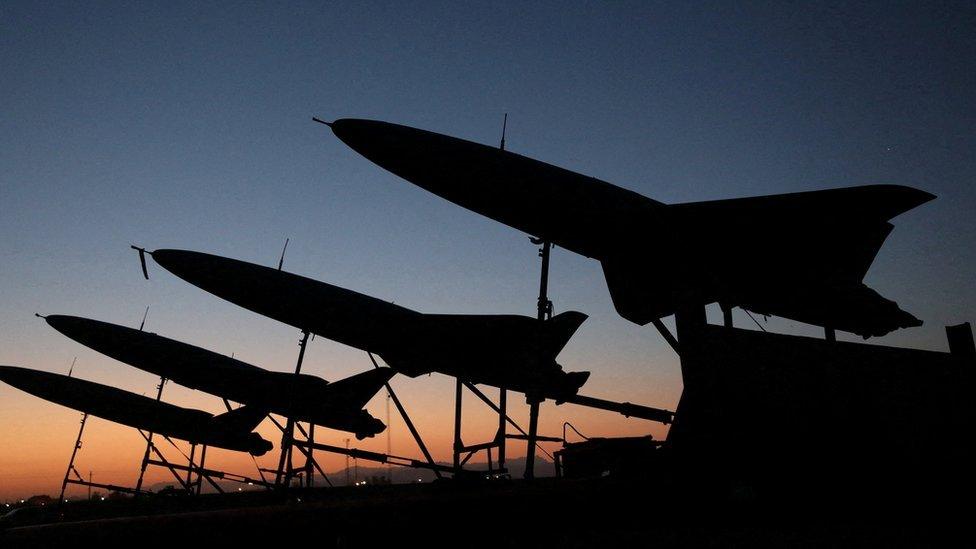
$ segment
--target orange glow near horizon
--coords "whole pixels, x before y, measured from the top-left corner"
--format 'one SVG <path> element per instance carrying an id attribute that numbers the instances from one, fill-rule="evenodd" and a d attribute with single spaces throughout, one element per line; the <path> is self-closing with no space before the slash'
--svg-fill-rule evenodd
<path id="1" fill-rule="evenodd" d="M 43 400 L 0 383 L 0 503 L 42 494 L 57 497 L 77 432 L 81 413 Z M 146 444 L 135 429 L 90 416 L 74 466 L 86 478 L 90 471 L 94 482 L 130 487 L 135 485 Z M 397 375 L 392 383 L 436 461 L 450 463 L 453 437 L 454 379 L 435 374 L 412 379 Z M 556 406 L 549 400 L 541 408 L 539 434 L 560 437 L 564 420 L 570 422 L 588 436 L 638 436 L 652 434 L 657 440 L 666 436 L 667 426 L 568 404 Z M 472 393 L 465 389 L 462 439 L 467 445 L 491 440 L 497 427 L 497 416 Z M 617 396 L 595 378 L 584 389 L 585 394 L 648 404 L 673 409 L 678 397 L 641 388 Z M 163 394 L 163 401 L 220 414 L 225 408 L 217 397 L 168 383 Z M 253 460 L 246 454 L 208 447 L 206 466 L 259 479 Z M 350 447 L 386 453 L 387 433 L 359 442 L 349 433 L 320 428 L 316 432 L 316 441 L 342 447 L 349 438 Z M 395 408 L 391 402 L 391 446 L 393 455 L 422 459 L 422 455 Z M 262 468 L 274 469 L 277 465 L 280 431 L 267 419 L 256 430 L 276 448 L 256 461 Z M 509 393 L 509 414 L 522 428 L 527 428 L 527 407 L 521 394 Z M 346 456 L 319 451 L 315 458 L 327 473 L 339 473 L 345 468 Z M 159 483 L 176 484 L 169 471 L 159 467 L 148 468 L 143 486 L 150 487 Z M 381 391 L 367 405 L 370 414 L 386 422 L 386 391 Z M 139 373 L 140 382 L 134 386 L 126 384 L 125 389 L 152 396 L 155 378 Z M 157 438 L 157 447 L 175 464 L 185 464 L 185 459 L 167 441 Z M 524 457 L 526 449 L 524 441 L 509 441 L 507 452 L 510 459 Z M 69 498 L 83 497 L 88 488 L 70 484 L 65 495 Z M 490 398 L 497 399 L 498 389 L 478 386 Z M 359 467 L 383 467 L 380 463 L 359 460 Z M 472 458 L 472 464 L 486 461 L 483 451 Z M 561 446 L 556 443 L 541 444 L 550 453 Z M 183 441 L 174 441 L 188 454 L 190 446 Z M 111 378 L 100 377 L 92 380 L 112 384 Z M 295 464 L 305 462 L 296 451 Z M 91 380 L 82 367 L 81 377 Z M 305 372 L 317 373 L 306 365 Z M 123 367 L 116 363 L 111 368 Z"/>

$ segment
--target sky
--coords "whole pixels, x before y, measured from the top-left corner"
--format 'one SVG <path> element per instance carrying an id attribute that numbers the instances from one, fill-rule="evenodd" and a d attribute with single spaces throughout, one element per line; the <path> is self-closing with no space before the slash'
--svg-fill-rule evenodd
<path id="1" fill-rule="evenodd" d="M 974 320 L 976 242 L 976 11 L 971 3 L 753 3 L 646 2 L 68 3 L 3 2 L 0 13 L 0 363 L 64 373 L 76 356 L 75 376 L 150 395 L 157 379 L 68 341 L 33 314 L 73 314 L 136 327 L 150 305 L 147 329 L 278 371 L 294 369 L 298 331 L 224 302 L 150 264 L 150 281 L 143 280 L 131 245 L 192 249 L 274 266 L 287 237 L 285 269 L 427 312 L 535 314 L 539 258 L 524 234 L 454 205 L 387 173 L 349 149 L 311 116 L 375 118 L 497 145 L 504 113 L 508 113 L 507 148 L 671 203 L 884 183 L 914 186 L 939 198 L 901 216 L 864 281 L 926 323 L 870 342 L 945 351 L 944 325 Z M 587 395 L 674 409 L 682 388 L 677 357 L 653 328 L 633 325 L 615 314 L 598 263 L 557 248 L 552 257 L 550 292 L 556 311 L 581 310 L 590 317 L 558 358 L 567 370 L 591 370 Z M 0 384 L 0 501 L 40 493 L 57 494 L 81 415 Z M 145 445 L 134 430 L 92 419 L 76 466 L 99 481 L 132 486 Z M 437 374 L 392 382 L 437 459 L 450 460 L 453 381 Z M 565 420 L 589 436 L 666 435 L 667 427 L 610 413 L 546 403 L 542 408 L 540 433 L 558 436 Z M 303 371 L 334 380 L 372 368 L 364 353 L 317 337 L 310 343 Z M 469 396 L 465 408 L 465 443 L 489 441 L 496 420 Z M 223 409 L 218 398 L 168 384 L 164 400 L 217 413 Z M 393 454 L 420 457 L 395 410 L 391 427 Z M 253 476 L 248 457 L 214 449 L 208 463 Z M 814 335 L 821 331 L 787 320 L 769 319 L 767 330 Z M 327 472 L 344 467 L 342 456 L 322 455 Z M 367 406 L 374 416 L 386 420 L 382 394 Z M 347 434 L 329 430 L 321 440 L 342 446 Z M 357 446 L 384 451 L 383 435 Z M 258 431 L 278 443 L 268 421 Z M 524 445 L 511 443 L 510 455 L 524 455 Z M 512 415 L 527 424 L 521 402 Z M 652 240 L 635 253 L 655 253 Z M 165 480 L 161 471 L 152 471 L 149 482 Z M 737 312 L 737 326 L 753 322 Z M 270 468 L 275 455 L 258 460 Z"/>

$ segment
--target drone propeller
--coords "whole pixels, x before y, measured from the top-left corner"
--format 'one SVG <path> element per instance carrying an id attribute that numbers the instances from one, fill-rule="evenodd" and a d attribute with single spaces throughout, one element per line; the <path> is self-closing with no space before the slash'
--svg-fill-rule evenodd
<path id="1" fill-rule="evenodd" d="M 147 265 L 145 255 L 147 253 L 146 249 L 130 244 L 130 248 L 138 251 L 142 270 L 144 276 L 147 281 L 149 279 L 148 274 Z"/>

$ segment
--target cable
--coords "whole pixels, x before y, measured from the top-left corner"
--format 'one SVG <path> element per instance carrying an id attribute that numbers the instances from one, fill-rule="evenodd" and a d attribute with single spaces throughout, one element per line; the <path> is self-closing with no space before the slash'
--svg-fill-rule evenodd
<path id="1" fill-rule="evenodd" d="M 569 422 L 564 422 L 563 427 L 563 443 L 566 444 L 566 428 L 568 427 L 573 430 L 576 434 L 585 440 L 589 440 L 589 437 L 584 435 Z"/>

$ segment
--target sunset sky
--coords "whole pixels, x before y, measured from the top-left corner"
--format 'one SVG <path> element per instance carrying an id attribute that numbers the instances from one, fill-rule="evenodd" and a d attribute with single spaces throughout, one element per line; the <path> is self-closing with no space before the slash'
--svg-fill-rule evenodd
<path id="1" fill-rule="evenodd" d="M 925 6 L 810 7 L 805 3 L 609 3 L 401 2 L 249 4 L 170 3 L 68 4 L 3 2 L 0 11 L 0 363 L 65 373 L 75 356 L 75 376 L 149 395 L 158 380 L 70 341 L 32 315 L 62 313 L 137 327 L 147 304 L 152 306 L 146 329 L 280 372 L 294 368 L 299 332 L 211 296 L 150 263 L 150 281 L 144 280 L 130 245 L 192 249 L 274 266 L 287 237 L 286 269 L 429 313 L 535 313 L 539 260 L 526 235 L 447 202 L 387 173 L 345 146 L 310 116 L 376 118 L 496 145 L 504 112 L 509 114 L 507 149 L 620 185 L 667 203 L 883 183 L 914 186 L 939 198 L 901 217 L 865 281 L 926 323 L 871 342 L 945 350 L 944 325 L 974 320 L 976 243 L 976 49 L 974 9 L 949 2 Z M 553 253 L 550 294 L 557 313 L 574 308 L 591 316 L 558 358 L 567 370 L 591 370 L 586 395 L 673 409 L 682 389 L 677 357 L 652 327 L 637 327 L 615 314 L 598 263 L 557 248 Z M 81 414 L 0 384 L 0 501 L 42 493 L 57 495 Z M 135 430 L 92 418 L 76 466 L 102 482 L 133 485 L 144 446 Z M 437 375 L 392 381 L 438 460 L 451 459 L 453 380 Z M 567 420 L 589 436 L 667 435 L 665 426 L 608 413 L 546 403 L 539 432 L 557 436 Z M 336 380 L 373 367 L 364 353 L 318 337 L 310 343 L 303 371 Z M 465 442 L 491 439 L 496 420 L 472 397 L 467 398 Z M 217 398 L 169 384 L 164 400 L 217 413 L 224 407 Z M 207 464 L 255 475 L 248 456 L 214 449 Z M 420 457 L 394 410 L 392 453 Z M 770 318 L 768 330 L 819 335 L 818 328 Z M 320 455 L 327 472 L 344 467 L 343 456 Z M 348 434 L 321 430 L 323 441 L 342 446 Z M 385 451 L 386 435 L 353 446 Z M 378 395 L 367 409 L 384 420 L 385 400 Z M 516 397 L 515 420 L 527 424 L 525 408 Z M 274 427 L 267 422 L 258 430 L 278 445 Z M 510 456 L 525 455 L 524 443 L 511 443 Z M 737 312 L 737 325 L 751 328 L 751 321 Z M 167 478 L 156 469 L 148 483 Z M 275 452 L 259 461 L 271 468 Z M 656 253 L 651 241 L 638 253 Z"/>

